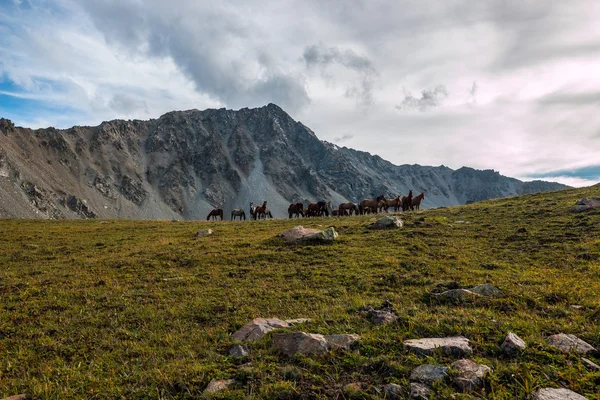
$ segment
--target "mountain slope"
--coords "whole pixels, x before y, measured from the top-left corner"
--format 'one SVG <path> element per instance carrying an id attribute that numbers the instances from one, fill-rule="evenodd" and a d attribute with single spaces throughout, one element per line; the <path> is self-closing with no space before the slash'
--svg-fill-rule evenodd
<path id="1" fill-rule="evenodd" d="M 226 215 L 234 207 L 247 209 L 250 202 L 268 201 L 275 216 L 283 217 L 290 201 L 328 199 L 334 204 L 383 194 L 389 197 L 409 191 L 426 192 L 424 207 L 445 206 L 519 194 L 561 189 L 567 186 L 545 182 L 524 182 L 502 176 L 496 172 L 462 168 L 455 171 L 447 167 L 397 166 L 371 154 L 337 146 L 320 140 L 309 128 L 294 120 L 278 106 L 271 104 L 257 109 L 188 111 L 170 112 L 155 120 L 109 121 L 95 127 L 74 127 L 63 131 L 52 128 L 34 130 L 16 127 L 8 120 L 0 119 L 0 217 L 72 218 L 83 217 L 160 219 L 202 219 L 212 207 L 224 207 Z"/>

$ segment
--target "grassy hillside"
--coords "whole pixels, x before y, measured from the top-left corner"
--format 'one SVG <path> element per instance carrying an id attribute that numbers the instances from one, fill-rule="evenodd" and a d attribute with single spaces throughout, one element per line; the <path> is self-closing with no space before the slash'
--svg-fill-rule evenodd
<path id="1" fill-rule="evenodd" d="M 402 348 L 404 339 L 461 334 L 472 340 L 474 360 L 492 367 L 485 392 L 477 396 L 487 399 L 525 399 L 538 387 L 568 387 L 592 399 L 600 397 L 600 372 L 589 372 L 576 355 L 564 355 L 546 345 L 545 336 L 561 332 L 574 334 L 594 345 L 600 347 L 600 211 L 572 215 L 567 209 L 583 196 L 600 196 L 598 187 L 525 196 L 403 215 L 406 227 L 392 231 L 370 231 L 367 227 L 372 216 L 302 220 L 304 227 L 335 226 L 341 236 L 333 245 L 289 246 L 274 235 L 300 222 L 287 220 L 235 222 L 44 221 L 0 220 L 0 397 L 26 392 L 39 399 L 114 398 L 196 399 L 212 378 L 236 378 L 241 384 L 219 396 L 229 398 L 383 398 L 382 385 L 396 382 L 408 389 L 410 370 L 424 363 L 449 365 L 453 359 L 440 354 L 421 359 Z M 314 321 L 297 328 L 312 333 L 358 333 L 363 337 L 353 351 L 340 351 L 321 356 L 287 358 L 271 349 L 270 335 L 250 346 L 250 358 L 241 362 L 226 355 L 233 332 L 255 317 L 310 318 Z M 465 286 L 491 282 L 508 295 L 500 298 L 484 298 L 460 305 L 435 303 L 428 294 L 439 284 L 454 281 Z M 389 299 L 401 315 L 397 324 L 376 327 L 359 314 L 360 307 L 379 304 Z M 507 331 L 514 331 L 528 343 L 525 353 L 514 359 L 505 358 L 498 349 Z M 438 398 L 467 398 L 448 386 L 440 386 Z M 209 226 L 214 235 L 193 241 L 194 232 Z M 350 383 L 358 383 L 353 390 L 343 390 Z"/>

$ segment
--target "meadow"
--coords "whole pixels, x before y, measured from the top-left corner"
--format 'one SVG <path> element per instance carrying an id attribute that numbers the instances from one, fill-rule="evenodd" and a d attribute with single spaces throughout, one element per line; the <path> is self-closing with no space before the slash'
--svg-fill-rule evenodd
<path id="1" fill-rule="evenodd" d="M 587 370 L 578 355 L 561 353 L 546 344 L 545 336 L 561 332 L 573 334 L 600 348 L 600 210 L 577 214 L 567 211 L 582 196 L 600 196 L 600 186 L 502 199 L 462 206 L 400 214 L 405 227 L 381 232 L 368 229 L 373 216 L 237 222 L 93 220 L 46 221 L 36 220 L 0 220 L 0 397 L 24 393 L 35 399 L 198 399 L 212 378 L 235 378 L 237 385 L 212 397 L 285 399 L 304 398 L 383 399 L 382 385 L 396 382 L 408 390 L 410 370 L 424 363 L 448 365 L 455 359 L 440 353 L 423 359 L 406 350 L 401 341 L 412 338 L 463 335 L 472 341 L 473 359 L 492 368 L 483 389 L 473 395 L 485 399 L 526 399 L 539 387 L 567 387 L 591 399 L 600 398 L 600 372 Z M 355 333 L 362 337 L 350 351 L 334 351 L 324 355 L 287 357 L 272 349 L 270 334 L 250 346 L 250 357 L 240 360 L 227 356 L 233 332 L 256 317 L 312 318 L 296 329 L 316 334 Z M 451 282 L 467 287 L 482 283 L 494 284 L 506 294 L 502 297 L 477 299 L 460 304 L 435 302 L 430 293 Z M 289 245 L 275 235 L 298 224 L 308 227 L 335 227 L 340 236 L 333 244 Z M 388 299 L 400 314 L 397 323 L 376 327 L 360 313 L 361 307 L 378 305 Z M 509 330 L 523 338 L 529 347 L 515 359 L 504 356 L 498 348 Z M 472 399 L 449 384 L 438 385 L 436 399 Z M 197 230 L 211 228 L 215 234 L 193 240 Z M 587 357 L 599 364 L 600 358 Z"/>

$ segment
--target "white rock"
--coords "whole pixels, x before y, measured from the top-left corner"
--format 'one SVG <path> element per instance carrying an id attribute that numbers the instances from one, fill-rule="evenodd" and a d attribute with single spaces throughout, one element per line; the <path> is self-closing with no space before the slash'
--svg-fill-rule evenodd
<path id="1" fill-rule="evenodd" d="M 527 344 L 523 341 L 520 337 L 510 331 L 505 338 L 501 346 L 503 353 L 509 356 L 515 356 L 525 349 Z"/>
<path id="2" fill-rule="evenodd" d="M 407 340 L 403 342 L 405 347 L 409 350 L 421 355 L 429 355 L 436 351 L 436 349 L 441 349 L 446 354 L 459 357 L 473 354 L 473 351 L 469 344 L 469 340 L 467 338 L 460 336 L 455 337 L 435 338 L 427 338 Z"/>
<path id="3" fill-rule="evenodd" d="M 233 385 L 236 381 L 232 379 L 222 380 L 212 379 L 214 380 L 211 380 L 206 388 L 203 392 L 203 394 L 210 394 L 218 392 L 226 389 Z"/>
<path id="4" fill-rule="evenodd" d="M 471 392 L 483 386 L 485 376 L 490 372 L 490 368 L 484 365 L 478 364 L 471 360 L 463 359 L 464 360 L 459 360 L 451 364 L 452 369 L 456 370 L 459 374 L 453 380 L 454 384 L 458 387 L 459 390 L 466 392 Z"/>
<path id="5" fill-rule="evenodd" d="M 258 341 L 267 333 L 276 329 L 290 328 L 292 325 L 289 323 L 276 318 L 255 318 L 249 323 L 245 325 L 232 335 L 237 341 Z"/>
<path id="6" fill-rule="evenodd" d="M 579 394 L 568 389 L 561 388 L 561 389 L 548 388 L 540 389 L 532 395 L 532 400 L 588 400 L 583 396 L 579 395 Z"/>
<path id="7" fill-rule="evenodd" d="M 574 335 L 569 334 L 559 333 L 560 334 L 553 335 L 547 338 L 547 341 L 551 346 L 556 348 L 565 353 L 580 353 L 585 355 L 590 354 L 596 353 L 596 349 L 589 344 Z"/>

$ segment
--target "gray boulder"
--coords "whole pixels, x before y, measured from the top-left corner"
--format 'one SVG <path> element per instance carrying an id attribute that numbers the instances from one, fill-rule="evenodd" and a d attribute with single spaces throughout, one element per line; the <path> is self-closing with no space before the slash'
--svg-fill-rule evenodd
<path id="1" fill-rule="evenodd" d="M 473 351 L 469 344 L 469 340 L 462 336 L 455 336 L 457 337 L 433 338 L 424 338 L 407 340 L 403 342 L 404 346 L 409 350 L 420 355 L 429 355 L 433 353 L 438 349 L 441 349 L 445 354 L 460 357 L 472 355 Z"/>
<path id="2" fill-rule="evenodd" d="M 568 389 L 560 388 L 562 389 L 547 388 L 543 388 L 532 394 L 532 400 L 588 400 L 583 396 L 582 396 L 575 392 Z"/>
<path id="3" fill-rule="evenodd" d="M 200 238 L 201 237 L 205 237 L 213 234 L 213 230 L 211 229 L 203 229 L 205 230 L 200 230 L 195 234 L 194 239 Z"/>
<path id="4" fill-rule="evenodd" d="M 483 386 L 484 382 L 484 377 L 490 372 L 490 368 L 484 365 L 478 364 L 471 360 L 463 359 L 464 360 L 459 360 L 451 364 L 452 369 L 458 371 L 458 376 L 454 377 L 453 381 L 459 390 L 466 392 L 471 392 Z"/>
<path id="5" fill-rule="evenodd" d="M 313 229 L 300 226 L 297 226 L 293 228 L 283 232 L 278 235 L 284 239 L 287 243 L 317 242 L 333 242 L 338 236 L 338 234 L 332 226 L 324 230 Z"/>
<path id="6" fill-rule="evenodd" d="M 203 392 L 204 395 L 216 393 L 224 390 L 229 388 L 230 387 L 235 384 L 235 380 L 233 379 L 229 379 L 223 380 L 212 379 L 214 380 L 211 380 L 206 388 Z"/>
<path id="7" fill-rule="evenodd" d="M 432 391 L 427 385 L 415 382 L 410 383 L 410 396 L 412 399 L 423 400 L 429 400 L 432 394 Z"/>
<path id="8" fill-rule="evenodd" d="M 421 365 L 413 370 L 410 376 L 410 380 L 431 385 L 436 382 L 441 382 L 445 380 L 448 376 L 449 368 L 441 366 L 433 365 Z"/>
<path id="9" fill-rule="evenodd" d="M 565 353 L 579 353 L 584 355 L 593 354 L 597 353 L 596 349 L 586 342 L 580 339 L 574 335 L 569 334 L 559 333 L 560 334 L 553 335 L 547 338 L 549 345 L 556 348 Z"/>
<path id="10" fill-rule="evenodd" d="M 245 345 L 236 344 L 232 346 L 228 349 L 228 354 L 232 357 L 240 358 L 249 356 L 249 350 L 247 346 Z"/>
<path id="11" fill-rule="evenodd" d="M 365 315 L 373 324 L 377 325 L 390 324 L 394 322 L 398 319 L 398 314 L 391 303 L 386 300 L 379 308 L 375 308 L 371 306 L 365 307 L 361 312 L 361 314 Z"/>
<path id="12" fill-rule="evenodd" d="M 600 197 L 593 197 L 589 198 L 583 198 L 578 201 L 575 206 L 571 207 L 570 210 L 572 212 L 582 212 L 589 211 L 595 209 L 600 208 Z"/>
<path id="13" fill-rule="evenodd" d="M 326 354 L 330 349 L 330 345 L 324 336 L 319 334 L 313 334 L 302 332 L 293 332 L 295 333 L 283 334 L 273 334 L 273 347 L 290 357 L 298 353 L 306 355 Z"/>
<path id="14" fill-rule="evenodd" d="M 490 284 L 481 284 L 469 289 L 469 290 L 474 293 L 484 296 L 491 297 L 502 296 L 503 292 L 495 286 Z"/>
<path id="15" fill-rule="evenodd" d="M 513 357 L 517 355 L 526 348 L 526 344 L 520 337 L 510 331 L 505 338 L 500 348 L 505 355 Z"/>
<path id="16" fill-rule="evenodd" d="M 324 336 L 331 349 L 340 348 L 344 349 L 349 350 L 352 344 L 360 338 L 359 335 L 353 334 L 335 334 L 331 335 Z"/>
<path id="17" fill-rule="evenodd" d="M 402 398 L 402 388 L 400 385 L 394 384 L 385 384 L 383 388 L 384 393 L 386 399 L 391 399 L 393 400 Z"/>
<path id="18" fill-rule="evenodd" d="M 381 229 L 392 229 L 399 228 L 403 227 L 404 222 L 395 216 L 385 216 L 375 221 L 376 222 L 369 227 L 372 229 L 378 230 Z"/>
<path id="19" fill-rule="evenodd" d="M 244 342 L 245 341 L 258 341 L 267 333 L 276 329 L 283 329 L 292 327 L 293 326 L 289 323 L 276 318 L 255 318 L 249 323 L 245 325 L 233 334 L 234 339 Z"/>

